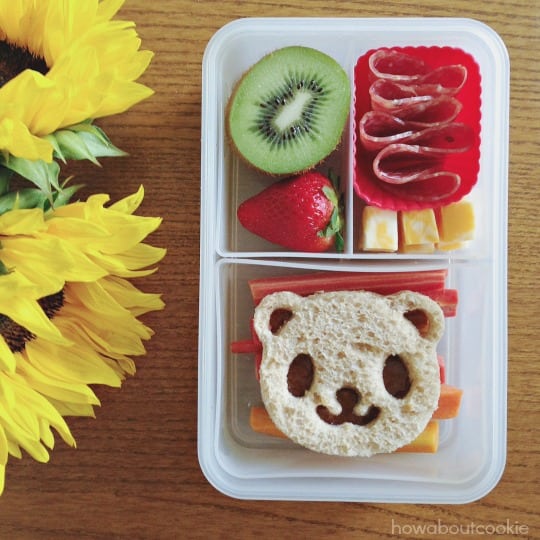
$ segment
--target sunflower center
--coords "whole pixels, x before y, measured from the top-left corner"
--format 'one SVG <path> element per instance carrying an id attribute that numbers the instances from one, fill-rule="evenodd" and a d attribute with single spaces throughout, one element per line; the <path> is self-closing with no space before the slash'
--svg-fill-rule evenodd
<path id="1" fill-rule="evenodd" d="M 4 85 L 26 69 L 32 69 L 46 75 L 49 69 L 44 59 L 37 56 L 32 53 L 27 49 L 5 41 L 0 41 L 0 87 Z"/>
<path id="2" fill-rule="evenodd" d="M 23 351 L 27 342 L 33 340 L 36 336 L 24 327 L 13 321 L 10 317 L 0 314 L 0 333 L 10 349 L 14 353 Z M 39 304 L 48 318 L 51 320 L 64 304 L 64 291 L 62 290 L 57 293 L 44 297 L 38 300 Z"/>

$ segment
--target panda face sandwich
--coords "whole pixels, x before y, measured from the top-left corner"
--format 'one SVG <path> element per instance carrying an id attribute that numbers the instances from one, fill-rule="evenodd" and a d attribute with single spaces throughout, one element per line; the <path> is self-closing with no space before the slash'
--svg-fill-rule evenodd
<path id="1" fill-rule="evenodd" d="M 302 297 L 290 292 L 279 292 L 267 295 L 255 309 L 254 328 L 263 348 L 260 375 L 261 396 L 268 414 L 278 429 L 293 441 L 313 451 L 331 455 L 368 457 L 376 454 L 393 452 L 413 441 L 426 427 L 438 405 L 441 385 L 436 348 L 444 330 L 444 315 L 438 304 L 423 294 L 406 291 L 387 296 L 364 291 L 336 291 Z"/>

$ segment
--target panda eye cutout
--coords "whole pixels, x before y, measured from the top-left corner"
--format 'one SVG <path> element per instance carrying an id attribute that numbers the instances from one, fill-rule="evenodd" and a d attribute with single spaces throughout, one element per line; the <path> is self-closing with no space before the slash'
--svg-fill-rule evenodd
<path id="1" fill-rule="evenodd" d="M 411 383 L 407 367 L 399 355 L 392 355 L 387 357 L 383 368 L 383 380 L 386 391 L 396 399 L 403 399 L 408 393 L 411 387 Z"/>
<path id="2" fill-rule="evenodd" d="M 271 333 L 275 335 L 279 333 L 280 331 L 287 323 L 293 316 L 293 312 L 289 309 L 283 308 L 278 308 L 271 313 L 269 321 L 269 325 Z"/>
<path id="3" fill-rule="evenodd" d="M 430 319 L 428 315 L 424 310 L 420 309 L 415 309 L 404 312 L 403 316 L 415 326 L 418 332 L 421 337 L 425 338 L 429 335 L 430 327 Z"/>
<path id="4" fill-rule="evenodd" d="M 308 390 L 310 389 L 313 382 L 314 374 L 314 366 L 312 357 L 307 354 L 299 354 L 294 358 L 289 367 L 287 375 L 287 383 L 288 391 L 295 397 L 303 397 Z"/>

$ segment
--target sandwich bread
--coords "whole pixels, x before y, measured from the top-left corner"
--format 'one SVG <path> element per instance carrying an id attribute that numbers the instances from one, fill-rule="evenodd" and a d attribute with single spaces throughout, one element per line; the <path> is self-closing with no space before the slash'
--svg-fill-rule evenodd
<path id="1" fill-rule="evenodd" d="M 279 292 L 267 295 L 255 309 L 254 327 L 264 349 L 260 369 L 260 386 L 263 402 L 275 425 L 293 441 L 313 451 L 340 456 L 366 456 L 392 452 L 414 440 L 424 429 L 437 407 L 440 391 L 440 382 L 436 348 L 444 330 L 444 316 L 438 304 L 422 294 L 406 291 L 387 296 L 364 291 L 338 291 L 302 297 L 290 292 Z M 403 372 L 401 385 L 397 390 L 385 380 L 390 364 L 398 365 Z"/>

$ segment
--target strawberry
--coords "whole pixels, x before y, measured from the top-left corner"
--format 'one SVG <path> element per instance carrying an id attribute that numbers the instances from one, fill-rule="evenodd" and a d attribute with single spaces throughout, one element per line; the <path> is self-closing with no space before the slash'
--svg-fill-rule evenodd
<path id="1" fill-rule="evenodd" d="M 340 198 L 330 179 L 317 172 L 309 172 L 298 176 L 276 182 L 256 195 L 245 201 L 238 208 L 237 215 L 240 222 L 247 230 L 273 243 L 292 250 L 307 252 L 323 252 L 335 245 L 336 251 L 343 251 L 343 240 L 341 232 L 343 225 Z"/>

